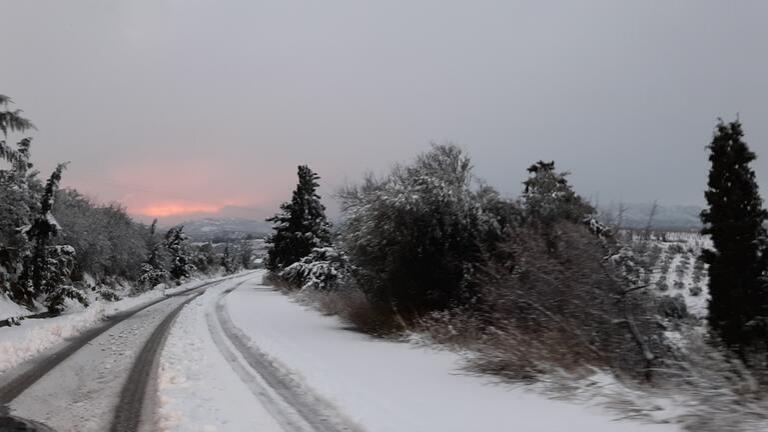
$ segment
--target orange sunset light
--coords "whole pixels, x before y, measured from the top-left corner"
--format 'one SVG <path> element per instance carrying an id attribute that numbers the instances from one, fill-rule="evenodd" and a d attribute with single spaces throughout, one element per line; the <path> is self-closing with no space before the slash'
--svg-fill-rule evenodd
<path id="1" fill-rule="evenodd" d="M 162 204 L 157 204 L 138 209 L 137 212 L 142 215 L 152 217 L 165 217 L 192 214 L 201 213 L 217 213 L 225 206 L 221 205 L 201 204 L 170 203 L 166 203 Z"/>

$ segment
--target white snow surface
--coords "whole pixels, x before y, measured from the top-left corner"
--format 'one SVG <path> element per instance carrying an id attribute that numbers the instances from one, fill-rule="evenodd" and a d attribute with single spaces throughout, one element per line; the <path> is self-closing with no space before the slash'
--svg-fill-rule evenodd
<path id="1" fill-rule="evenodd" d="M 335 317 L 330 317 L 296 303 L 261 283 L 257 276 L 228 295 L 224 301 L 234 324 L 248 336 L 253 344 L 270 357 L 275 365 L 331 403 L 346 417 L 369 432 L 472 431 L 560 432 L 565 431 L 608 432 L 668 432 L 680 430 L 673 424 L 643 424 L 625 420 L 617 421 L 601 408 L 574 402 L 557 401 L 519 387 L 496 383 L 486 377 L 470 375 L 461 370 L 461 359 L 458 354 L 407 343 L 376 339 L 349 329 Z M 230 431 L 253 430 L 271 432 L 276 425 L 269 422 L 267 414 L 217 351 L 205 328 L 204 310 L 213 307 L 219 291 L 226 289 L 225 284 L 211 289 L 186 308 L 175 325 L 161 359 L 160 390 L 160 424 L 165 431 Z"/>
<path id="2" fill-rule="evenodd" d="M 101 300 L 94 301 L 87 309 L 77 305 L 73 305 L 63 314 L 57 317 L 40 319 L 24 319 L 19 326 L 5 327 L 0 328 L 0 374 L 56 345 L 68 338 L 78 335 L 98 324 L 105 318 L 117 313 L 142 306 L 165 295 L 193 287 L 201 284 L 200 280 L 193 280 L 172 289 L 164 289 L 160 287 L 137 296 L 124 298 L 116 302 L 109 302 Z M 22 308 L 23 313 L 10 316 L 26 315 L 30 313 Z M 12 305 L 21 308 L 8 300 Z M 0 302 L 1 306 L 7 302 Z M 6 310 L 6 306 L 1 307 Z"/>
<path id="3" fill-rule="evenodd" d="M 4 294 L 0 294 L 0 320 L 4 320 L 11 317 L 16 317 L 30 314 L 30 312 L 25 308 L 13 302 L 9 299 Z"/>
<path id="4" fill-rule="evenodd" d="M 176 320 L 161 354 L 158 387 L 157 430 L 165 432 L 175 431 L 194 432 L 241 431 L 282 432 L 280 427 L 259 403 L 247 387 L 232 370 L 215 346 L 206 324 L 206 308 L 210 313 L 219 293 L 238 281 L 231 281 L 211 288 L 184 308 Z"/>

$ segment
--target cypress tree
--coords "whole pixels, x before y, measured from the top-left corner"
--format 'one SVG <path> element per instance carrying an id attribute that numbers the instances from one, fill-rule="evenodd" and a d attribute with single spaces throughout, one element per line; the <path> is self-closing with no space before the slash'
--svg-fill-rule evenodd
<path id="1" fill-rule="evenodd" d="M 173 279 L 178 280 L 191 276 L 191 272 L 195 270 L 194 265 L 191 264 L 188 247 L 188 237 L 183 232 L 183 225 L 179 225 L 168 230 L 165 236 L 165 245 L 171 256 L 171 263 L 170 274 Z"/>
<path id="2" fill-rule="evenodd" d="M 303 165 L 298 167 L 298 184 L 293 193 L 291 201 L 281 204 L 281 212 L 266 220 L 273 223 L 274 234 L 268 238 L 267 242 L 269 246 L 266 267 L 273 271 L 279 271 L 310 254 L 313 248 L 325 246 L 330 244 L 330 227 L 325 215 L 325 209 L 316 190 L 319 185 L 317 181 L 320 177 L 307 166 Z"/>
<path id="3" fill-rule="evenodd" d="M 768 314 L 768 298 L 763 277 L 766 267 L 766 231 L 763 225 L 768 215 L 762 206 L 754 171 L 748 165 L 757 158 L 742 139 L 743 135 L 742 126 L 739 120 L 726 124 L 721 120 L 709 146 L 711 167 L 709 174 L 708 187 L 705 195 L 709 208 L 701 212 L 701 219 L 704 224 L 703 233 L 711 236 L 714 250 L 705 250 L 702 257 L 709 266 L 709 322 L 711 327 L 723 340 L 726 344 L 740 352 L 765 334 L 765 318 Z"/>

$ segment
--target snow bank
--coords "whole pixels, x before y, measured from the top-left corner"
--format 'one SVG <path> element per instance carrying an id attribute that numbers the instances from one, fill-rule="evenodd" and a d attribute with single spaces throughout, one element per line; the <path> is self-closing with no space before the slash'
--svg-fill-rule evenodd
<path id="1" fill-rule="evenodd" d="M 30 314 L 30 312 L 26 309 L 13 302 L 9 299 L 3 294 L 0 294 L 0 320 L 4 320 L 8 318 L 21 316 Z"/>

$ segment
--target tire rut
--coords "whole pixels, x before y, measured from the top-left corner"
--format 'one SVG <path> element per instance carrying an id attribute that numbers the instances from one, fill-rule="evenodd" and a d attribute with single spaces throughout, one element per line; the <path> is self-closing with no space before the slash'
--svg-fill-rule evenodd
<path id="1" fill-rule="evenodd" d="M 28 362 L 8 371 L 6 376 L 2 376 L 0 382 L 0 431 L 13 430 L 24 431 L 52 431 L 54 430 L 39 422 L 10 415 L 9 405 L 42 378 L 47 376 L 58 366 L 94 340 L 114 327 L 146 309 L 173 298 L 187 295 L 192 292 L 198 290 L 202 292 L 210 286 L 224 282 L 235 277 L 243 277 L 243 274 L 231 277 L 202 283 L 179 292 L 166 295 L 142 305 L 111 315 L 100 324 L 70 339 L 59 347 L 43 353 Z"/>
<path id="2" fill-rule="evenodd" d="M 316 394 L 304 384 L 298 381 L 272 358 L 252 344 L 249 337 L 234 325 L 224 303 L 225 297 L 245 282 L 239 284 L 222 292 L 216 301 L 213 313 L 206 311 L 206 321 L 214 343 L 239 377 L 286 432 L 360 432 L 360 428 L 343 417 L 331 403 Z"/>
<path id="3" fill-rule="evenodd" d="M 148 391 L 156 381 L 160 352 L 166 340 L 174 321 L 185 306 L 203 294 L 206 288 L 233 278 L 233 276 L 189 291 L 200 290 L 171 311 L 153 331 L 136 358 L 121 392 L 120 399 L 115 409 L 110 432 L 135 432 L 141 430 L 150 430 L 151 421 L 143 421 L 153 415 L 150 408 L 152 404 L 145 404 L 148 397 L 154 399 L 152 395 L 156 393 Z M 250 276 L 249 274 L 235 276 L 235 278 Z"/>

